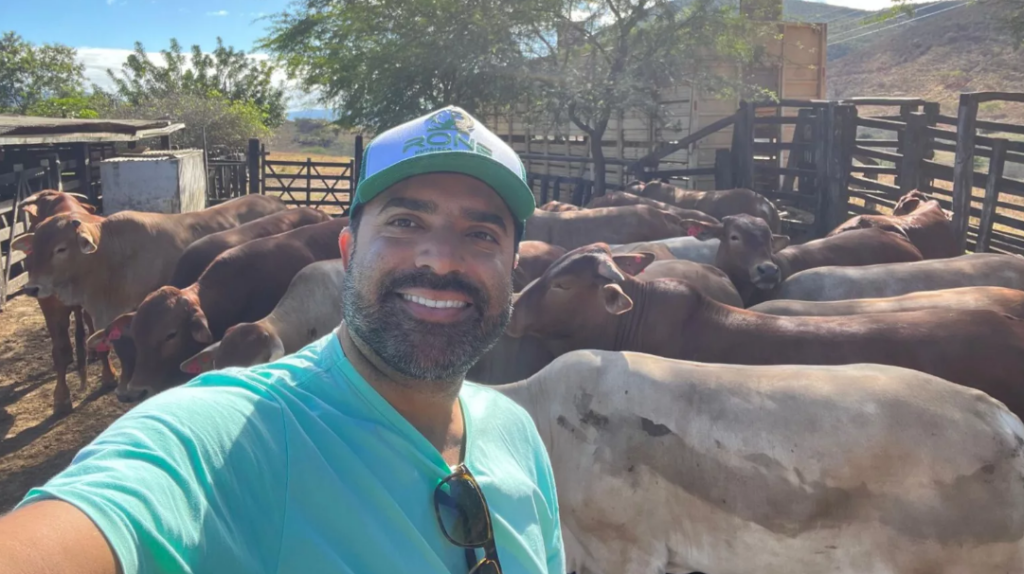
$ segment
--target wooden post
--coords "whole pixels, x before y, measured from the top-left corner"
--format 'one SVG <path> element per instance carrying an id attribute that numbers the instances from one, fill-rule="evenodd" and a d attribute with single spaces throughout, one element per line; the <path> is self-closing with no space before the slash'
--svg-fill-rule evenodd
<path id="1" fill-rule="evenodd" d="M 746 101 L 741 101 L 736 123 L 734 128 L 735 132 L 735 144 L 733 152 L 737 167 L 735 177 L 737 187 L 752 189 L 754 182 L 753 137 L 754 129 L 754 106 Z"/>
<path id="2" fill-rule="evenodd" d="M 80 143 L 74 146 L 74 158 L 76 162 L 75 176 L 79 183 L 78 189 L 76 191 L 87 196 L 93 204 L 97 204 L 98 199 L 95 194 L 91 184 L 90 159 L 90 151 L 88 143 Z"/>
<path id="3" fill-rule="evenodd" d="M 313 170 L 311 158 L 307 157 L 306 166 L 305 165 L 306 175 L 306 206 L 312 206 L 311 197 L 312 170 Z"/>
<path id="4" fill-rule="evenodd" d="M 832 152 L 833 134 L 832 136 L 836 103 L 831 101 L 827 107 L 820 107 L 815 110 L 817 118 L 814 133 L 814 140 L 817 144 L 813 146 L 814 163 L 816 174 L 812 191 L 817 207 L 815 215 L 815 223 L 820 228 L 828 218 L 826 210 L 826 195 L 829 167 L 829 156 Z"/>
<path id="5" fill-rule="evenodd" d="M 166 151 L 171 149 L 170 139 L 170 135 L 160 136 L 160 149 Z"/>
<path id="6" fill-rule="evenodd" d="M 250 138 L 248 143 L 247 160 L 248 164 L 247 168 L 248 172 L 248 194 L 261 194 L 261 184 L 260 163 L 261 157 L 260 142 L 258 138 Z"/>
<path id="7" fill-rule="evenodd" d="M 728 149 L 717 149 L 715 155 L 715 189 L 730 189 L 734 188 L 732 164 L 732 151 Z"/>
<path id="8" fill-rule="evenodd" d="M 990 162 L 977 240 L 974 252 L 979 253 L 988 251 L 990 241 L 993 228 L 995 211 L 999 193 L 999 182 L 1003 175 L 1007 148 L 1007 140 L 1001 138 L 993 140 L 992 149 L 992 156 Z"/>
<path id="9" fill-rule="evenodd" d="M 902 149 L 903 157 L 899 166 L 899 186 L 902 194 L 919 188 L 920 184 L 921 164 L 924 154 L 925 128 L 927 124 L 927 119 L 925 114 L 918 112 L 912 112 L 905 117 L 907 125 L 904 136 Z"/>
<path id="10" fill-rule="evenodd" d="M 953 213 L 952 223 L 959 253 L 966 251 L 966 241 L 969 224 L 970 208 L 972 194 L 975 150 L 975 136 L 977 115 L 979 104 L 973 94 L 963 93 L 960 97 L 960 101 L 958 113 L 958 129 L 954 170 L 952 203 Z"/>
<path id="11" fill-rule="evenodd" d="M 355 141 L 355 154 L 353 158 L 352 177 L 350 183 L 350 194 L 349 198 L 350 204 L 354 197 L 355 189 L 358 183 L 363 165 L 364 145 L 363 134 L 357 134 Z"/>

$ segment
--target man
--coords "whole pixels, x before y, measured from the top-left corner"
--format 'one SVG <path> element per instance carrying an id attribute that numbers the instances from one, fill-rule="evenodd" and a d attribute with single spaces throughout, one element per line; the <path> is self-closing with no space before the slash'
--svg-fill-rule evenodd
<path id="1" fill-rule="evenodd" d="M 339 239 L 346 267 L 344 321 L 336 332 L 277 362 L 256 368 L 216 371 L 150 399 L 123 416 L 76 456 L 70 467 L 41 488 L 33 489 L 14 512 L 0 520 L 0 573 L 267 572 L 564 573 L 564 561 L 554 482 L 546 452 L 528 414 L 496 392 L 462 381 L 469 367 L 496 341 L 510 319 L 512 274 L 525 221 L 535 207 L 522 164 L 512 149 L 459 108 L 449 107 L 381 134 L 367 147 L 348 227 Z"/>

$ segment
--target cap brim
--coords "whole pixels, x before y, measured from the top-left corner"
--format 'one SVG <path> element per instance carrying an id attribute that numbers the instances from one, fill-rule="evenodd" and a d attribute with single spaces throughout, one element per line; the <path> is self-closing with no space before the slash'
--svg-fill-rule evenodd
<path id="1" fill-rule="evenodd" d="M 449 151 L 423 154 L 406 159 L 381 170 L 358 184 L 353 204 L 367 203 L 388 188 L 402 180 L 418 175 L 443 172 L 459 173 L 478 179 L 494 189 L 507 205 L 513 217 L 522 223 L 534 213 L 535 203 L 532 191 L 528 185 L 506 166 L 489 157 L 475 153 Z"/>

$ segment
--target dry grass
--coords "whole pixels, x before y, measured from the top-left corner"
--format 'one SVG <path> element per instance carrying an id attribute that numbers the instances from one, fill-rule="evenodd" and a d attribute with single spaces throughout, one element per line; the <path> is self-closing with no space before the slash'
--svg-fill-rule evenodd
<path id="1" fill-rule="evenodd" d="M 271 166 L 277 176 L 270 175 L 270 168 L 266 169 L 265 186 L 275 188 L 291 188 L 288 192 L 280 191 L 268 192 L 268 195 L 274 195 L 286 200 L 294 200 L 309 203 L 322 209 L 327 212 L 338 209 L 330 204 L 339 201 L 346 202 L 350 200 L 350 183 L 346 180 L 322 179 L 317 176 L 333 176 L 348 175 L 348 168 L 335 166 L 331 167 L 319 167 L 314 164 L 319 162 L 332 163 L 351 162 L 352 157 L 342 156 L 314 155 L 299 153 L 272 152 L 268 154 L 269 161 L 313 162 L 313 172 L 305 166 Z M 316 206 L 321 202 L 328 202 L 323 206 Z"/>

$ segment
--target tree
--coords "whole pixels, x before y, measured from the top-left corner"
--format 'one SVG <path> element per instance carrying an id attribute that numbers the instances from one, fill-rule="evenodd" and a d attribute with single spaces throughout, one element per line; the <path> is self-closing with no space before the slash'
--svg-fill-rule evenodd
<path id="1" fill-rule="evenodd" d="M 36 47 L 13 32 L 5 32 L 0 38 L 0 113 L 24 114 L 37 103 L 50 98 L 65 98 L 81 95 L 84 82 L 84 65 L 76 61 L 76 52 L 73 48 L 59 44 L 44 44 Z"/>
<path id="2" fill-rule="evenodd" d="M 553 28 L 536 27 L 531 77 L 536 85 L 534 103 L 542 111 L 570 121 L 588 136 L 595 173 L 594 195 L 604 194 L 605 161 L 602 142 L 610 120 L 618 112 L 641 111 L 659 120 L 665 120 L 658 98 L 659 89 L 688 84 L 697 93 L 702 90 L 730 91 L 745 87 L 738 79 L 716 77 L 712 72 L 714 63 L 727 59 L 742 63 L 749 63 L 757 56 L 751 40 L 764 33 L 753 18 L 747 18 L 736 9 L 713 0 L 694 0 L 684 3 L 668 0 L 587 0 L 550 4 L 545 20 L 554 24 Z"/>
<path id="3" fill-rule="evenodd" d="M 292 10 L 273 15 L 269 34 L 261 39 L 260 46 L 278 57 L 292 77 L 301 78 L 302 85 L 339 113 L 338 126 L 377 129 L 393 126 L 432 109 L 455 103 L 475 114 L 485 106 L 514 102 L 525 88 L 517 74 L 524 64 L 523 40 L 527 37 L 533 17 L 529 10 L 541 0 L 508 1 L 502 0 L 379 0 L 371 3 L 354 0 L 303 0 Z"/>
<path id="4" fill-rule="evenodd" d="M 224 46 L 222 39 L 217 37 L 217 46 L 212 54 L 204 54 L 198 45 L 192 46 L 190 55 L 185 55 L 176 39 L 171 39 L 169 49 L 161 51 L 162 65 L 151 61 L 140 42 L 136 42 L 134 53 L 128 56 L 119 75 L 108 69 L 108 75 L 114 83 L 117 95 L 132 106 L 142 106 L 154 101 L 183 96 L 205 97 L 212 92 L 232 103 L 253 105 L 262 115 L 261 123 L 269 128 L 277 127 L 284 121 L 286 114 L 284 87 L 274 84 L 272 77 L 275 67 L 268 62 L 255 60 L 239 50 Z"/>
<path id="5" fill-rule="evenodd" d="M 65 97 L 54 97 L 34 103 L 26 111 L 26 115 L 47 117 L 93 119 L 100 117 L 100 111 L 108 105 L 107 99 L 100 93 L 95 93 L 88 95 L 81 94 Z"/>

